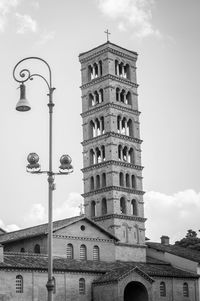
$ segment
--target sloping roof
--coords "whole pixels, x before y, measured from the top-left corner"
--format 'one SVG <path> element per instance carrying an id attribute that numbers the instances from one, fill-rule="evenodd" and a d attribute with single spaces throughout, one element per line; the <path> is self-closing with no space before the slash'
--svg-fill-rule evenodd
<path id="1" fill-rule="evenodd" d="M 162 262 L 148 259 L 148 263 L 124 262 L 119 261 L 113 262 L 89 261 L 71 260 L 61 257 L 55 256 L 53 260 L 53 265 L 54 271 L 64 271 L 68 272 L 72 271 L 79 272 L 96 273 L 101 274 L 100 278 L 94 282 L 96 283 L 100 283 L 104 282 L 117 281 L 125 276 L 135 268 L 136 272 L 140 271 L 144 275 L 150 278 L 156 276 L 166 277 L 189 278 L 198 278 L 198 275 L 187 272 L 174 268 L 169 264 Z M 39 270 L 47 271 L 48 265 L 48 257 L 44 255 L 39 254 L 17 253 L 8 252 L 4 254 L 4 261 L 0 263 L 0 269 L 8 269 Z"/>
<path id="2" fill-rule="evenodd" d="M 174 245 L 164 245 L 160 243 L 152 242 L 146 242 L 147 246 L 158 251 L 167 252 L 174 255 L 178 256 L 200 263 L 200 252 L 196 250 L 189 249 Z"/>
<path id="3" fill-rule="evenodd" d="M 7 243 L 15 241 L 43 235 L 47 235 L 48 231 L 48 223 L 46 223 L 41 225 L 35 226 L 28 228 L 7 233 L 0 235 L 0 243 Z M 91 224 L 96 227 L 102 232 L 108 235 L 111 239 L 118 240 L 118 238 L 116 237 L 99 225 L 82 214 L 81 216 L 76 216 L 71 218 L 67 218 L 62 220 L 60 220 L 53 222 L 53 231 L 55 231 L 69 225 L 82 220 L 86 220 Z"/>

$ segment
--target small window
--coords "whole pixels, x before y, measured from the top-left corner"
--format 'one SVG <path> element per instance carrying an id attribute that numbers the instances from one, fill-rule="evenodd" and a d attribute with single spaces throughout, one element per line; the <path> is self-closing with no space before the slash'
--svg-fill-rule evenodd
<path id="1" fill-rule="evenodd" d="M 40 245 L 38 244 L 36 244 L 34 248 L 34 253 L 39 254 L 40 254 Z"/>
<path id="2" fill-rule="evenodd" d="M 85 226 L 83 225 L 82 224 L 80 228 L 83 232 L 85 230 Z"/>
<path id="3" fill-rule="evenodd" d="M 84 278 L 80 278 L 79 281 L 79 294 L 83 295 L 84 293 L 85 295 L 85 279 Z"/>
<path id="4" fill-rule="evenodd" d="M 20 251 L 20 252 L 25 253 L 25 248 L 22 247 Z"/>
<path id="5" fill-rule="evenodd" d="M 21 275 L 17 275 L 16 278 L 16 293 L 23 293 L 23 277 Z"/>
<path id="6" fill-rule="evenodd" d="M 74 255 L 73 254 L 73 245 L 71 244 L 67 244 L 67 253 L 66 251 L 67 255 L 68 260 L 69 259 L 73 259 Z"/>
<path id="7" fill-rule="evenodd" d="M 100 256 L 99 247 L 98 246 L 94 246 L 93 249 L 93 260 L 95 261 L 99 261 L 100 260 Z"/>
<path id="8" fill-rule="evenodd" d="M 185 297 L 189 297 L 189 292 L 188 283 L 185 282 L 183 285 L 183 296 Z"/>
<path id="9" fill-rule="evenodd" d="M 166 295 L 166 287 L 165 282 L 161 282 L 160 285 L 160 296 L 165 297 Z"/>
<path id="10" fill-rule="evenodd" d="M 85 245 L 81 245 L 80 248 L 80 260 L 87 260 L 87 250 Z"/>

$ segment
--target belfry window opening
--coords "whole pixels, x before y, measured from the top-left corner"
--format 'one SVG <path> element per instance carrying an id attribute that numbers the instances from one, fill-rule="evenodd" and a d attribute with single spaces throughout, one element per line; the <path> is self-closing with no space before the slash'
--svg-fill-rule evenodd
<path id="1" fill-rule="evenodd" d="M 89 98 L 89 107 L 90 107 L 100 104 L 104 101 L 104 94 L 103 89 L 100 89 L 98 92 L 97 90 L 92 93 L 89 93 L 88 100 Z"/>
<path id="2" fill-rule="evenodd" d="M 99 118 L 96 118 L 93 122 L 93 120 L 90 121 L 89 126 L 89 138 L 93 138 L 101 135 L 105 133 L 104 124 L 104 118 L 103 116 Z"/>
<path id="3" fill-rule="evenodd" d="M 88 66 L 88 79 L 89 81 L 94 79 L 100 76 L 102 76 L 102 61 L 100 60 L 97 64 L 96 62 L 93 64 Z"/>
<path id="4" fill-rule="evenodd" d="M 123 78 L 128 79 L 130 79 L 130 68 L 129 64 L 126 64 L 122 62 L 120 64 L 118 60 L 115 60 L 115 75 L 116 75 Z"/>
<path id="5" fill-rule="evenodd" d="M 121 197 L 120 200 L 120 213 L 122 214 L 126 214 L 126 202 L 124 197 Z"/>

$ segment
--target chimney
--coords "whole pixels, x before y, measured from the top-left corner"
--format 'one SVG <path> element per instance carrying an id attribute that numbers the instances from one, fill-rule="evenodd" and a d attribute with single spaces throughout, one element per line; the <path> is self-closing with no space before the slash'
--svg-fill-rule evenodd
<path id="1" fill-rule="evenodd" d="M 169 245 L 169 237 L 164 235 L 162 236 L 161 237 L 161 244 L 166 246 Z"/>
<path id="2" fill-rule="evenodd" d="M 4 250 L 3 245 L 0 244 L 0 262 L 3 262 L 4 260 L 4 251 L 3 253 Z"/>

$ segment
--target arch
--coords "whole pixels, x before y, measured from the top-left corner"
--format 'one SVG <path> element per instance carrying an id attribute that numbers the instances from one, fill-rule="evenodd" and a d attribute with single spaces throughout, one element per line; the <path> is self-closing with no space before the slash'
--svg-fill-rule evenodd
<path id="1" fill-rule="evenodd" d="M 85 279 L 84 278 L 80 278 L 79 281 L 79 294 L 84 295 L 85 293 Z"/>
<path id="2" fill-rule="evenodd" d="M 119 75 L 118 72 L 118 64 L 119 64 L 117 59 L 116 61 L 115 59 L 115 75 Z"/>
<path id="3" fill-rule="evenodd" d="M 120 99 L 120 89 L 118 88 L 116 88 L 116 101 L 119 101 Z"/>
<path id="4" fill-rule="evenodd" d="M 132 215 L 138 216 L 136 215 L 138 215 L 137 208 L 137 201 L 134 199 L 132 199 L 131 202 L 131 211 Z"/>
<path id="5" fill-rule="evenodd" d="M 102 157 L 101 162 L 104 161 L 105 161 L 105 146 L 103 146 L 105 145 L 101 146 Z"/>
<path id="6" fill-rule="evenodd" d="M 130 176 L 127 172 L 126 177 L 126 187 L 130 187 Z"/>
<path id="7" fill-rule="evenodd" d="M 123 187 L 124 185 L 124 175 L 121 171 L 119 174 L 119 185 Z"/>
<path id="8" fill-rule="evenodd" d="M 121 214 L 126 214 L 126 201 L 124 197 L 121 197 L 120 200 L 120 210 Z"/>
<path id="9" fill-rule="evenodd" d="M 165 297 L 166 295 L 166 286 L 164 281 L 163 281 L 161 282 L 160 283 L 160 296 Z"/>
<path id="10" fill-rule="evenodd" d="M 40 245 L 38 244 L 37 243 L 34 247 L 34 253 L 39 254 L 40 254 Z"/>
<path id="11" fill-rule="evenodd" d="M 148 294 L 146 287 L 141 283 L 136 281 L 131 281 L 133 282 L 128 283 L 125 288 L 124 293 L 124 301 L 130 301 L 134 300 L 141 301 L 149 301 Z"/>
<path id="12" fill-rule="evenodd" d="M 104 101 L 104 94 L 103 89 L 100 89 L 99 91 L 100 99 L 100 103 Z"/>
<path id="13" fill-rule="evenodd" d="M 102 161 L 101 154 L 101 153 L 98 147 L 97 146 L 95 150 L 96 154 L 96 158 L 95 163 L 97 164 L 101 162 Z"/>
<path id="14" fill-rule="evenodd" d="M 94 95 L 91 93 L 89 93 L 88 101 L 89 103 L 89 107 L 94 106 L 95 102 L 94 104 Z"/>
<path id="15" fill-rule="evenodd" d="M 99 261 L 100 259 L 100 250 L 98 246 L 97 245 L 93 247 L 93 260 L 95 261 Z"/>
<path id="16" fill-rule="evenodd" d="M 16 278 L 16 293 L 23 293 L 23 279 L 22 275 L 17 275 Z"/>
<path id="17" fill-rule="evenodd" d="M 104 134 L 105 130 L 104 125 L 104 117 L 102 117 L 104 116 L 100 117 L 100 134 Z"/>
<path id="18" fill-rule="evenodd" d="M 130 91 L 128 91 L 126 95 L 126 101 L 128 105 L 132 105 L 132 97 Z"/>
<path id="19" fill-rule="evenodd" d="M 129 64 L 126 64 L 124 67 L 124 77 L 128 79 L 130 79 L 130 68 Z"/>
<path id="20" fill-rule="evenodd" d="M 121 160 L 122 160 L 122 145 L 119 145 L 118 148 L 118 159 Z"/>
<path id="21" fill-rule="evenodd" d="M 125 146 L 122 151 L 123 161 L 128 161 L 128 148 Z"/>
<path id="22" fill-rule="evenodd" d="M 102 76 L 102 61 L 100 59 L 99 64 L 99 76 Z"/>
<path id="23" fill-rule="evenodd" d="M 106 187 L 106 173 L 102 173 L 102 187 Z"/>
<path id="24" fill-rule="evenodd" d="M 131 178 L 131 184 L 132 188 L 136 189 L 136 179 L 135 175 L 132 175 Z"/>
<path id="25" fill-rule="evenodd" d="M 88 67 L 88 81 L 91 81 L 93 78 L 92 79 L 93 75 L 92 77 L 93 73 L 93 68 L 90 64 Z"/>
<path id="26" fill-rule="evenodd" d="M 125 90 L 123 89 L 120 94 L 120 101 L 123 103 L 125 103 Z"/>
<path id="27" fill-rule="evenodd" d="M 91 138 L 95 137 L 95 123 L 91 120 L 89 123 L 89 138 Z"/>
<path id="28" fill-rule="evenodd" d="M 80 247 L 80 260 L 87 260 L 87 249 L 85 245 L 83 243 Z"/>
<path id="29" fill-rule="evenodd" d="M 96 90 L 94 93 L 94 101 L 95 105 L 99 104 L 99 94 Z"/>
<path id="30" fill-rule="evenodd" d="M 96 189 L 99 189 L 100 187 L 100 176 L 98 174 L 96 177 Z"/>
<path id="31" fill-rule="evenodd" d="M 94 178 L 95 177 L 91 176 L 90 181 L 90 190 L 94 190 Z"/>
<path id="32" fill-rule="evenodd" d="M 106 198 L 103 198 L 102 201 L 102 215 L 108 214 L 107 213 L 107 202 Z"/>
<path id="33" fill-rule="evenodd" d="M 23 246 L 20 250 L 21 253 L 25 253 L 25 248 Z"/>
<path id="34" fill-rule="evenodd" d="M 134 164 L 135 162 L 134 153 L 134 149 L 132 148 L 131 147 L 128 153 L 128 162 Z"/>
<path id="35" fill-rule="evenodd" d="M 90 152 L 89 156 L 90 160 L 89 158 L 90 162 L 90 165 L 93 165 L 94 163 L 95 154 L 93 149 L 91 149 Z"/>
<path id="36" fill-rule="evenodd" d="M 127 132 L 128 136 L 133 137 L 134 136 L 133 129 L 133 122 L 130 118 L 127 123 L 128 134 Z"/>
<path id="37" fill-rule="evenodd" d="M 93 66 L 94 70 L 93 74 L 94 78 L 98 77 L 98 67 L 97 63 L 94 63 Z"/>
<path id="38" fill-rule="evenodd" d="M 183 296 L 185 297 L 189 297 L 189 289 L 188 284 L 189 283 L 185 282 L 183 284 Z"/>
<path id="39" fill-rule="evenodd" d="M 95 201 L 92 201 L 91 204 L 91 217 L 95 217 L 96 213 L 96 205 Z"/>
<path id="40" fill-rule="evenodd" d="M 68 244 L 67 245 L 66 253 L 67 259 L 74 259 L 74 249 L 72 244 L 70 243 Z"/>

